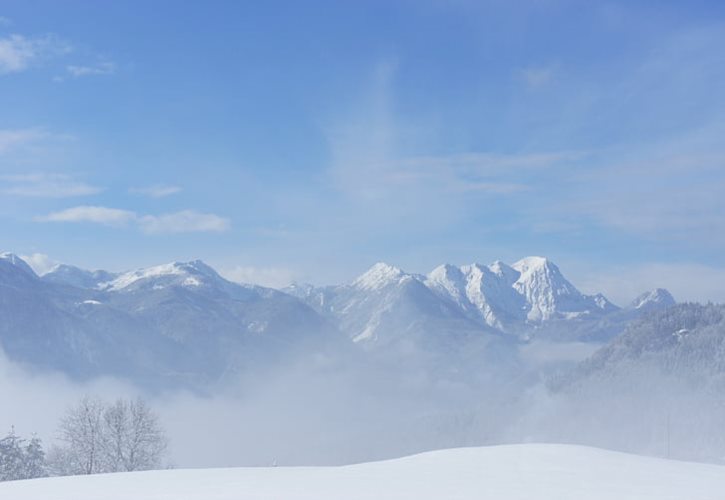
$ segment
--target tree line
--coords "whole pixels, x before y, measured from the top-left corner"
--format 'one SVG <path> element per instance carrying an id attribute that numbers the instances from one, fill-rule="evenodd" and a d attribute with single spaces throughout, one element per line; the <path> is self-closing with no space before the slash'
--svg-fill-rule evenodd
<path id="1" fill-rule="evenodd" d="M 0 442 L 0 481 L 27 479 L 49 476 L 77 475 L 157 469 L 161 467 L 166 456 L 168 440 L 156 414 L 142 399 L 131 400 L 121 399 L 108 403 L 98 398 L 85 397 L 67 411 L 58 425 L 57 442 L 46 452 L 40 439 L 36 436 L 26 439 L 16 435 L 14 428 Z"/>

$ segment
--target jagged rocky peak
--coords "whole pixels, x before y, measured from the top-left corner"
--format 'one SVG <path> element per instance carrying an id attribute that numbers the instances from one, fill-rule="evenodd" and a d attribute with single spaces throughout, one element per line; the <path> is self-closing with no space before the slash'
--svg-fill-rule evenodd
<path id="1" fill-rule="evenodd" d="M 432 288 L 440 288 L 454 294 L 460 293 L 466 286 L 466 278 L 461 268 L 450 264 L 443 264 L 432 270 L 425 278 L 425 284 Z"/>
<path id="2" fill-rule="evenodd" d="M 409 276 L 399 268 L 390 265 L 382 262 L 377 262 L 370 269 L 353 281 L 352 285 L 357 288 L 368 290 L 377 290 L 385 287 L 391 284 L 397 283 Z"/>
<path id="3" fill-rule="evenodd" d="M 464 278 L 460 268 L 451 264 L 446 263 L 439 266 L 432 270 L 428 275 L 428 279 L 435 281 L 441 281 L 445 279 L 451 279 L 455 280 Z"/>
<path id="4" fill-rule="evenodd" d="M 558 267 L 551 261 L 548 258 L 539 256 L 529 256 L 521 259 L 513 264 L 511 267 L 523 275 L 535 274 L 535 273 L 552 275 L 553 276 L 561 276 L 561 273 Z"/>
<path id="5" fill-rule="evenodd" d="M 517 280 L 520 275 L 519 271 L 499 260 L 495 260 L 492 264 L 488 266 L 489 270 L 490 270 L 500 278 L 504 278 L 512 283 Z"/>
<path id="6" fill-rule="evenodd" d="M 557 266 L 547 258 L 534 256 L 523 258 L 515 263 L 510 267 L 521 273 L 513 286 L 526 295 L 542 293 L 550 294 L 555 297 L 562 296 L 572 296 L 577 297 L 581 296 L 580 292 L 565 278 Z"/>
<path id="7" fill-rule="evenodd" d="M 656 289 L 646 292 L 638 296 L 630 305 L 630 309 L 645 310 L 662 309 L 676 304 L 675 300 L 668 290 L 661 288 L 656 288 Z"/>
<path id="8" fill-rule="evenodd" d="M 531 321 L 543 321 L 552 318 L 561 310 L 572 309 L 572 302 L 580 302 L 583 297 L 579 291 L 563 276 L 557 266 L 544 257 L 532 256 L 519 260 L 511 266 L 522 274 L 512 286 L 526 298 L 526 302 L 530 305 L 526 318 Z"/>
<path id="9" fill-rule="evenodd" d="M 425 285 L 438 294 L 451 299 L 459 305 L 465 305 L 468 301 L 466 294 L 467 279 L 463 272 L 460 268 L 450 264 L 443 264 L 432 270 L 425 278 Z"/>
<path id="10" fill-rule="evenodd" d="M 15 254 L 8 252 L 0 253 L 0 262 L 4 263 L 7 265 L 12 266 L 21 270 L 29 275 L 36 276 L 36 274 L 28 264 L 21 258 Z"/>

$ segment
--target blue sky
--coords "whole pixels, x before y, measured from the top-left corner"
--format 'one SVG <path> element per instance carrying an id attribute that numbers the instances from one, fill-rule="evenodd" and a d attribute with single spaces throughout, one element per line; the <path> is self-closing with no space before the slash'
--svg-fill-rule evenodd
<path id="1" fill-rule="evenodd" d="M 0 13 L 0 247 L 33 258 L 37 267 L 52 261 L 116 270 L 200 257 L 234 279 L 278 286 L 291 279 L 324 283 L 348 280 L 381 259 L 413 272 L 426 272 L 439 263 L 513 261 L 527 254 L 549 255 L 581 289 L 605 292 L 620 303 L 646 287 L 667 286 L 681 299 L 725 300 L 725 141 L 725 7 L 722 2 L 426 1 L 305 2 L 5 2 Z"/>

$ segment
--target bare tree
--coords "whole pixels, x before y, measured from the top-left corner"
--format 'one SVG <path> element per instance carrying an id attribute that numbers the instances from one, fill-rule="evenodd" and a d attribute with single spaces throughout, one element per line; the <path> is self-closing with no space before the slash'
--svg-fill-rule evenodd
<path id="1" fill-rule="evenodd" d="M 104 437 L 103 418 L 104 406 L 102 401 L 96 398 L 84 397 L 76 406 L 69 409 L 59 425 L 59 439 L 67 445 L 60 450 L 54 450 L 52 456 L 57 457 L 63 461 L 62 465 L 66 472 L 77 474 L 91 474 L 104 472 L 103 455 Z"/>
<path id="2" fill-rule="evenodd" d="M 60 425 L 59 437 L 65 445 L 51 450 L 48 457 L 52 473 L 59 475 L 146 470 L 160 467 L 166 451 L 168 441 L 156 415 L 142 399 L 131 401 L 119 399 L 112 404 L 108 405 L 99 400 L 86 397 L 76 406 L 70 409 Z"/>
<path id="3" fill-rule="evenodd" d="M 105 435 L 105 454 L 107 458 L 108 468 L 112 471 L 124 471 L 147 470 L 159 467 L 164 454 L 167 448 L 167 439 L 160 425 L 157 417 L 143 400 L 127 401 L 119 398 L 114 404 L 107 407 L 104 413 Z"/>

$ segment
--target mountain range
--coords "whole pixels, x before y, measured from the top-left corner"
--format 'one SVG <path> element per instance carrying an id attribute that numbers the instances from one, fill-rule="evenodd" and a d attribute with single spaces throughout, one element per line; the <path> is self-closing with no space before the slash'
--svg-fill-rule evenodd
<path id="1" fill-rule="evenodd" d="M 448 264 L 437 267 L 427 275 L 411 274 L 384 263 L 376 264 L 350 284 L 322 287 L 295 284 L 282 290 L 301 299 L 321 314 L 337 324 L 355 342 L 375 349 L 425 329 L 438 332 L 452 330 L 459 332 L 474 330 L 481 334 L 505 335 L 526 341 L 536 337 L 552 340 L 606 340 L 620 332 L 626 322 L 646 311 L 661 309 L 676 304 L 674 299 L 665 289 L 657 289 L 643 294 L 625 308 L 618 307 L 601 294 L 585 295 L 566 279 L 554 263 L 544 257 L 527 257 L 511 265 L 498 261 L 490 265 L 472 264 L 459 267 Z"/>
<path id="2" fill-rule="evenodd" d="M 229 282 L 202 261 L 178 262 L 121 273 L 90 271 L 61 263 L 40 277 L 18 255 L 0 253 L 0 343 L 8 358 L 34 367 L 56 370 L 81 379 L 103 374 L 126 377 L 136 380 L 202 384 L 218 381 L 238 373 L 268 369 L 292 359 L 313 360 L 317 363 L 388 362 L 467 372 L 483 366 L 514 366 L 517 346 L 533 339 L 590 341 L 614 338 L 638 314 L 674 305 L 674 298 L 664 290 L 649 291 L 625 309 L 615 306 L 601 294 L 587 295 L 578 291 L 549 259 L 531 256 L 509 265 L 497 261 L 491 265 L 439 266 L 427 275 L 412 274 L 380 262 L 349 284 L 321 287 L 296 283 L 282 290 Z"/>

